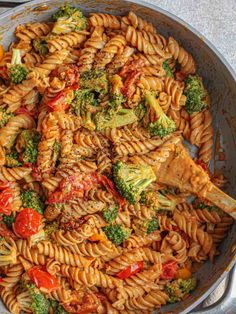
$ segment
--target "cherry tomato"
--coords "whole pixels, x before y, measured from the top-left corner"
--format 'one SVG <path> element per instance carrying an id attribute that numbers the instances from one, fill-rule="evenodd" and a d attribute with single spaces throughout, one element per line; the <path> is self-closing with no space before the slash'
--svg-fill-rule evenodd
<path id="1" fill-rule="evenodd" d="M 124 206 L 126 202 L 124 198 L 119 194 L 115 187 L 114 183 L 105 176 L 103 175 L 100 176 L 100 181 L 105 187 L 109 193 L 111 193 L 120 206 L 121 207 L 123 207 Z"/>
<path id="2" fill-rule="evenodd" d="M 170 280 L 174 278 L 178 269 L 178 266 L 176 261 L 169 261 L 165 263 L 162 266 L 162 273 L 160 277 L 160 279 L 166 280 Z"/>
<path id="3" fill-rule="evenodd" d="M 140 262 L 137 262 L 133 264 L 126 268 L 127 269 L 122 270 L 116 274 L 116 278 L 117 277 L 121 279 L 129 278 L 131 276 L 139 272 L 143 269 L 144 266 L 143 261 L 138 261 Z"/>
<path id="4" fill-rule="evenodd" d="M 30 278 L 38 288 L 42 288 L 46 290 L 48 292 L 54 291 L 60 287 L 58 281 L 54 276 L 43 270 L 42 269 L 40 266 L 34 266 L 28 270 L 28 274 Z"/>
<path id="5" fill-rule="evenodd" d="M 130 99 L 133 95 L 135 91 L 135 83 L 140 76 L 141 75 L 141 71 L 135 70 L 130 72 L 125 80 L 124 85 L 121 89 L 122 94 L 128 99 Z"/>
<path id="6" fill-rule="evenodd" d="M 42 215 L 41 215 L 31 208 L 24 208 L 17 216 L 15 222 L 13 226 L 14 232 L 22 238 L 27 238 L 37 233 L 42 219 Z"/>

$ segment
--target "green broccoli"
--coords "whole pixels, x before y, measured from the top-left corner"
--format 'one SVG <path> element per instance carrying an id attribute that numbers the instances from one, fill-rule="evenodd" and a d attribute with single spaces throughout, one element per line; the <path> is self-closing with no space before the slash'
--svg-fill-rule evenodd
<path id="1" fill-rule="evenodd" d="M 12 83 L 17 84 L 21 83 L 21 82 L 27 78 L 28 72 L 28 71 L 21 61 L 21 50 L 17 49 L 13 49 L 11 63 L 9 66 L 9 76 Z"/>
<path id="2" fill-rule="evenodd" d="M 12 152 L 8 154 L 6 154 L 5 160 L 6 160 L 5 162 L 6 166 L 11 168 L 12 167 L 17 167 L 22 166 L 22 164 L 19 160 L 19 153 L 15 151 Z"/>
<path id="3" fill-rule="evenodd" d="M 33 40 L 33 46 L 36 52 L 37 52 L 41 55 L 44 56 L 49 53 L 48 45 L 46 39 L 38 38 Z"/>
<path id="4" fill-rule="evenodd" d="M 93 106 L 96 106 L 98 102 L 97 101 L 93 92 L 88 89 L 80 89 L 75 92 L 75 97 L 72 103 L 71 104 L 73 111 L 76 115 L 81 117 L 83 127 L 84 127 L 92 131 L 95 130 L 95 125 L 92 119 L 92 111 L 94 110 Z"/>
<path id="5" fill-rule="evenodd" d="M 116 219 L 118 215 L 118 208 L 117 203 L 114 207 L 114 205 L 109 207 L 109 208 L 103 211 L 103 218 L 104 218 L 106 222 L 111 223 L 116 220 Z"/>
<path id="6" fill-rule="evenodd" d="M 155 122 L 151 122 L 149 125 L 149 131 L 152 137 L 153 136 L 157 136 L 164 137 L 169 134 L 175 131 L 176 130 L 176 126 L 174 121 L 165 114 L 162 109 L 155 97 L 151 93 L 147 93 L 145 96 L 145 100 L 146 102 L 153 111 L 157 117 L 157 119 Z"/>
<path id="7" fill-rule="evenodd" d="M 187 79 L 185 81 L 185 85 L 184 94 L 186 98 L 185 108 L 188 113 L 191 114 L 195 112 L 199 112 L 201 111 L 209 105 L 209 97 L 208 93 L 204 87 L 202 80 L 199 76 L 195 75 L 189 75 Z"/>
<path id="8" fill-rule="evenodd" d="M 35 130 L 25 130 L 21 132 L 20 136 L 24 145 L 24 147 L 22 147 L 22 159 L 24 163 L 34 163 L 37 161 L 38 151 L 38 145 L 40 141 L 40 134 Z"/>
<path id="9" fill-rule="evenodd" d="M 15 216 L 13 216 L 12 214 L 8 216 L 7 215 L 3 215 L 2 218 L 2 219 L 6 226 L 10 229 L 12 228 L 12 224 L 13 224 L 15 220 Z"/>
<path id="10" fill-rule="evenodd" d="M 110 239 L 115 245 L 119 245 L 130 236 L 131 232 L 131 230 L 122 226 L 123 225 L 116 224 L 112 225 L 106 226 L 102 228 L 109 240 Z"/>
<path id="11" fill-rule="evenodd" d="M 167 60 L 163 62 L 162 66 L 166 73 L 166 76 L 171 77 L 173 78 L 174 76 L 171 68 L 170 67 L 169 62 L 168 64 L 168 60 Z"/>
<path id="12" fill-rule="evenodd" d="M 161 191 L 157 191 L 147 190 L 149 191 L 144 191 L 142 192 L 140 202 L 145 205 L 154 209 L 159 212 L 160 211 L 172 211 L 174 210 L 176 206 L 176 202 L 174 198 L 172 199 L 167 196 Z"/>
<path id="13" fill-rule="evenodd" d="M 189 279 L 179 279 L 175 280 L 170 283 L 168 283 L 166 287 L 166 291 L 169 297 L 169 302 L 172 303 L 178 302 L 180 301 L 191 292 L 195 289 L 197 282 L 196 278 L 193 277 Z"/>
<path id="14" fill-rule="evenodd" d="M 53 146 L 52 161 L 56 162 L 59 157 L 61 149 L 61 144 L 58 142 L 56 140 Z"/>
<path id="15" fill-rule="evenodd" d="M 168 196 L 164 195 L 162 192 L 158 191 L 158 206 L 157 210 L 159 211 L 160 210 L 173 211 L 175 208 L 177 204 L 175 199 L 168 198 Z"/>
<path id="16" fill-rule="evenodd" d="M 1 128 L 7 124 L 8 120 L 12 117 L 14 117 L 14 114 L 10 112 L 7 112 L 5 108 L 1 108 L 0 111 L 0 128 Z"/>
<path id="17" fill-rule="evenodd" d="M 80 77 L 80 85 L 82 89 L 89 89 L 90 91 L 94 91 L 100 94 L 107 94 L 109 89 L 108 88 L 108 83 L 107 74 L 105 70 L 88 70 L 90 71 L 83 72 Z"/>
<path id="18" fill-rule="evenodd" d="M 63 306 L 59 304 L 59 302 L 55 300 L 49 299 L 50 305 L 50 309 L 52 309 L 54 314 L 69 314 L 68 312 L 64 310 Z"/>
<path id="19" fill-rule="evenodd" d="M 80 31 L 86 29 L 87 25 L 87 20 L 80 9 L 78 8 L 73 7 L 68 4 L 67 4 L 63 6 L 53 15 L 53 20 L 56 22 L 52 30 L 52 33 L 57 34 L 65 34 L 72 31 Z"/>
<path id="20" fill-rule="evenodd" d="M 135 107 L 134 111 L 136 115 L 137 116 L 139 121 L 143 121 L 143 120 L 147 113 L 147 108 L 143 102 L 142 102 L 138 104 L 139 105 Z"/>
<path id="21" fill-rule="evenodd" d="M 50 241 L 52 240 L 52 236 L 59 228 L 59 221 L 57 220 L 46 224 L 44 228 L 46 238 L 48 238 L 46 239 Z M 61 204 L 57 204 L 54 206 L 58 206 L 60 207 L 63 205 Z"/>
<path id="22" fill-rule="evenodd" d="M 156 218 L 152 218 L 152 219 L 145 222 L 146 232 L 148 235 L 155 231 L 159 229 L 159 223 L 157 219 Z"/>
<path id="23" fill-rule="evenodd" d="M 95 115 L 94 119 L 96 126 L 96 131 L 100 131 L 106 128 L 116 128 L 131 124 L 137 121 L 137 117 L 132 109 L 120 108 L 120 109 L 109 107 L 107 107 L 102 110 Z"/>
<path id="24" fill-rule="evenodd" d="M 139 201 L 142 191 L 152 182 L 156 180 L 156 176 L 151 167 L 147 165 L 137 164 L 126 164 L 120 161 L 118 161 L 113 167 L 113 177 L 115 184 L 122 196 L 126 198 L 132 205 Z"/>
<path id="25" fill-rule="evenodd" d="M 50 303 L 48 299 L 46 299 L 44 295 L 36 288 L 34 284 L 28 284 L 27 287 L 27 289 L 29 293 L 32 300 L 31 305 L 30 304 L 31 308 L 33 314 L 47 314 L 49 313 Z"/>
<path id="26" fill-rule="evenodd" d="M 21 193 L 22 207 L 27 208 L 31 208 L 38 212 L 38 213 L 43 214 L 45 206 L 39 195 L 38 195 L 36 191 L 30 189 L 28 190 L 22 191 Z"/>

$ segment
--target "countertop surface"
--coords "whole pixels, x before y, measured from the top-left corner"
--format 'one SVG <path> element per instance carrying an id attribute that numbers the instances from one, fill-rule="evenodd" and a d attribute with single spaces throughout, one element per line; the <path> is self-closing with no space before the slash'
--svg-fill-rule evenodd
<path id="1" fill-rule="evenodd" d="M 236 72 L 236 0 L 170 0 L 143 0 L 145 1 L 157 5 L 181 18 L 195 28 L 214 44 L 216 48 L 220 51 Z M 0 3 L 4 2 L 9 3 L 14 2 L 10 0 L 2 0 Z M 7 9 L 0 6 L 0 13 Z M 16 2 L 22 2 L 22 0 L 13 0 Z"/>

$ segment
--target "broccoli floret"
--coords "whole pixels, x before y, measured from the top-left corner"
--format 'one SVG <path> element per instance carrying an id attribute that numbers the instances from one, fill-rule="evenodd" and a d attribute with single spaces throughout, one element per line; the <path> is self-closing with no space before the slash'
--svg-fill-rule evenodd
<path id="1" fill-rule="evenodd" d="M 123 225 L 116 224 L 112 225 L 106 226 L 102 228 L 106 235 L 114 244 L 119 245 L 130 236 L 131 230 L 122 226 Z"/>
<path id="2" fill-rule="evenodd" d="M 32 284 L 28 284 L 27 287 L 29 293 L 32 300 L 31 307 L 33 314 L 47 314 L 49 313 L 50 303 L 48 299 L 46 299 L 44 295 Z"/>
<path id="3" fill-rule="evenodd" d="M 34 39 L 33 42 L 33 46 L 36 52 L 37 52 L 41 55 L 45 56 L 49 51 L 47 41 L 44 39 L 43 39 L 37 38 L 39 39 Z"/>
<path id="4" fill-rule="evenodd" d="M 175 208 L 177 204 L 175 200 L 175 199 L 168 198 L 168 197 L 164 195 L 160 192 L 158 192 L 158 206 L 157 210 L 159 211 L 160 210 L 173 211 Z"/>
<path id="5" fill-rule="evenodd" d="M 155 97 L 150 93 L 149 93 L 145 95 L 145 98 L 146 102 L 151 109 L 155 114 L 157 118 L 155 122 L 151 122 L 149 125 L 149 131 L 152 137 L 153 136 L 157 136 L 164 137 L 169 134 L 175 131 L 176 130 L 176 126 L 174 121 L 165 114 L 162 109 Z"/>
<path id="6" fill-rule="evenodd" d="M 13 216 L 12 214 L 8 216 L 7 215 L 3 215 L 2 218 L 2 219 L 6 226 L 10 229 L 12 228 L 12 225 L 15 221 L 15 216 Z"/>
<path id="7" fill-rule="evenodd" d="M 12 83 L 17 84 L 21 83 L 21 82 L 27 78 L 28 72 L 28 71 L 24 65 L 22 65 L 21 58 L 21 51 L 18 49 L 13 49 L 11 63 L 9 66 L 9 76 L 11 80 Z"/>
<path id="8" fill-rule="evenodd" d="M 53 314 L 69 314 L 68 312 L 64 310 L 63 306 L 59 304 L 59 302 L 55 300 L 49 299 L 50 305 L 50 309 L 54 310 L 53 311 Z"/>
<path id="9" fill-rule="evenodd" d="M 61 149 L 61 144 L 58 142 L 56 140 L 53 146 L 52 161 L 56 162 L 59 157 Z"/>
<path id="10" fill-rule="evenodd" d="M 94 118 L 96 126 L 97 131 L 100 131 L 106 128 L 116 128 L 131 124 L 137 121 L 137 117 L 134 112 L 134 110 L 130 109 L 123 108 L 119 109 L 109 107 L 102 110 L 96 114 Z"/>
<path id="11" fill-rule="evenodd" d="M 162 192 L 158 191 L 153 191 L 150 190 L 142 192 L 140 202 L 145 205 L 154 209 L 159 212 L 160 211 L 172 211 L 174 210 L 176 206 L 176 202 L 175 199 L 168 198 L 168 196 L 164 195 Z"/>
<path id="12" fill-rule="evenodd" d="M 38 212 L 38 213 L 43 214 L 44 209 L 45 207 L 43 202 L 40 197 L 37 193 L 36 191 L 29 189 L 31 190 L 26 190 L 21 192 L 21 194 L 22 206 L 25 208 L 31 208 Z"/>
<path id="13" fill-rule="evenodd" d="M 21 138 L 24 143 L 24 147 L 22 147 L 23 152 L 22 153 L 22 159 L 24 163 L 34 163 L 37 161 L 38 151 L 38 145 L 40 141 L 40 135 L 37 131 L 33 130 L 25 130 L 23 131 L 22 131 L 20 136 Z"/>
<path id="14" fill-rule="evenodd" d="M 172 303 L 178 302 L 180 301 L 187 295 L 195 289 L 197 283 L 196 278 L 193 277 L 189 279 L 178 279 L 173 281 L 166 286 L 166 291 L 169 297 L 169 302 Z"/>
<path id="15" fill-rule="evenodd" d="M 185 85 L 184 94 L 186 98 L 185 108 L 188 113 L 191 114 L 195 112 L 199 112 L 201 111 L 209 105 L 209 96 L 202 82 L 202 79 L 198 76 L 189 75 L 187 79 L 185 81 Z"/>
<path id="16" fill-rule="evenodd" d="M 118 207 L 116 204 L 115 206 L 111 206 L 107 209 L 103 211 L 103 218 L 104 218 L 106 222 L 111 223 L 117 218 L 118 214 Z"/>
<path id="17" fill-rule="evenodd" d="M 84 127 L 92 131 L 95 130 L 95 125 L 92 119 L 92 116 L 93 106 L 96 106 L 98 103 L 93 92 L 88 89 L 80 89 L 75 92 L 75 97 L 72 103 L 71 104 L 73 111 L 76 115 L 81 117 L 83 127 Z"/>
<path id="18" fill-rule="evenodd" d="M 106 71 L 102 70 L 88 70 L 90 71 L 83 72 L 80 77 L 80 85 L 82 89 L 89 89 L 90 91 L 94 91 L 100 94 L 107 94 L 108 92 L 108 82 L 107 75 Z"/>
<path id="19" fill-rule="evenodd" d="M 7 167 L 17 167 L 22 166 L 22 164 L 19 160 L 19 153 L 15 151 L 13 152 L 12 152 L 8 154 L 6 154 L 5 161 Z"/>
<path id="20" fill-rule="evenodd" d="M 174 78 L 172 77 L 174 77 L 172 70 L 169 65 L 168 60 L 167 60 L 163 62 L 162 66 L 165 71 L 167 76 L 170 77 Z"/>
<path id="21" fill-rule="evenodd" d="M 14 117 L 14 114 L 10 112 L 8 113 L 5 108 L 1 108 L 0 111 L 0 128 L 1 128 L 7 124 L 8 120 L 12 117 Z"/>
<path id="22" fill-rule="evenodd" d="M 147 109 L 144 103 L 142 102 L 137 105 L 139 106 L 136 106 L 134 110 L 137 117 L 139 121 L 142 121 L 146 115 L 147 113 Z"/>
<path id="23" fill-rule="evenodd" d="M 113 177 L 115 184 L 122 196 L 126 198 L 131 204 L 135 204 L 140 198 L 142 191 L 152 182 L 156 180 L 156 176 L 151 167 L 147 165 L 137 164 L 126 164 L 120 161 L 118 161 L 113 167 Z"/>
<path id="24" fill-rule="evenodd" d="M 87 25 L 87 20 L 80 9 L 78 8 L 73 7 L 68 4 L 65 5 L 60 7 L 60 8 L 53 16 L 53 20 L 56 22 L 52 30 L 52 33 L 59 34 L 65 34 L 74 30 L 79 31 L 86 29 Z"/>
<path id="25" fill-rule="evenodd" d="M 51 241 L 52 240 L 52 236 L 59 228 L 59 221 L 54 221 L 52 222 L 51 222 L 47 224 L 46 224 L 44 229 L 46 238 Z M 61 204 L 56 204 L 56 206 L 61 206 Z"/>
<path id="26" fill-rule="evenodd" d="M 156 218 L 152 218 L 154 219 L 148 220 L 149 221 L 145 222 L 146 228 L 146 233 L 149 234 L 159 229 L 159 223 L 157 219 Z"/>

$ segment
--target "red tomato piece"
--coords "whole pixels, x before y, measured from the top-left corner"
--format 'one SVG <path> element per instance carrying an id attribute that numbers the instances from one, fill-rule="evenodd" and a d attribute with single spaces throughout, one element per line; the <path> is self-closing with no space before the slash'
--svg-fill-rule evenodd
<path id="1" fill-rule="evenodd" d="M 34 266 L 28 270 L 28 274 L 30 278 L 38 288 L 42 288 L 49 292 L 53 291 L 59 288 L 60 287 L 58 282 L 57 278 L 45 271 L 39 266 Z"/>
<path id="2" fill-rule="evenodd" d="M 114 183 L 105 176 L 103 175 L 101 175 L 100 178 L 100 182 L 102 183 L 109 193 L 111 193 L 120 206 L 121 207 L 123 207 L 124 206 L 126 202 L 125 200 L 119 193 L 116 189 Z"/>
<path id="3" fill-rule="evenodd" d="M 59 92 L 54 98 L 47 103 L 47 104 L 52 110 L 53 111 L 64 111 L 69 108 L 69 106 L 66 102 L 66 92 L 62 91 L 64 92 Z"/>
<path id="4" fill-rule="evenodd" d="M 162 266 L 162 273 L 160 277 L 160 279 L 166 280 L 170 280 L 174 278 L 176 273 L 178 269 L 178 266 L 176 261 L 169 261 L 165 263 Z"/>
<path id="5" fill-rule="evenodd" d="M 135 83 L 140 76 L 141 75 L 141 71 L 135 70 L 130 72 L 125 80 L 124 85 L 121 89 L 122 94 L 128 99 L 130 99 L 134 93 L 135 91 Z"/>
<path id="6" fill-rule="evenodd" d="M 122 270 L 116 274 L 116 278 L 117 277 L 121 279 L 129 278 L 131 276 L 139 272 L 143 269 L 144 265 L 143 261 L 138 261 L 140 262 L 137 262 L 133 264 L 126 268 L 127 269 Z"/>
<path id="7" fill-rule="evenodd" d="M 13 226 L 13 228 L 16 234 L 22 238 L 27 238 L 37 233 L 42 220 L 42 215 L 41 215 L 31 208 L 24 208 L 17 216 L 15 222 Z"/>
<path id="8" fill-rule="evenodd" d="M 96 174 L 92 173 L 85 176 L 82 174 L 72 175 L 66 178 L 60 182 L 59 186 L 49 197 L 47 202 L 48 204 L 55 203 L 64 203 L 64 202 L 77 197 L 82 197 L 84 196 L 84 192 L 90 189 L 96 184 L 98 184 L 98 178 Z"/>

